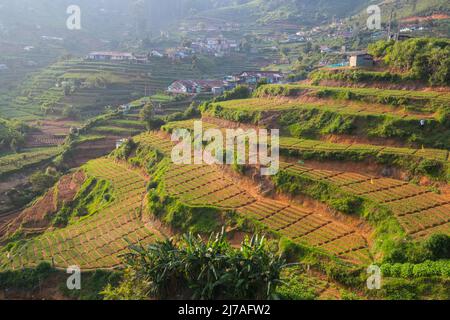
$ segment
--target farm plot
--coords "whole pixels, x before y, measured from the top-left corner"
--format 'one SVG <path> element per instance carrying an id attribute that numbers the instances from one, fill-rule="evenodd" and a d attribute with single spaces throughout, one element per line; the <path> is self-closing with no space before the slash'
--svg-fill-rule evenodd
<path id="1" fill-rule="evenodd" d="M 151 146 L 156 149 L 157 149 L 166 155 L 170 155 L 173 147 L 173 143 L 168 138 L 161 134 L 154 132 L 146 132 L 138 136 L 134 137 L 134 141 L 138 143 L 143 143 Z"/>
<path id="2" fill-rule="evenodd" d="M 42 163 L 47 161 L 51 161 L 61 150 L 57 147 L 49 147 L 47 148 L 36 148 L 25 150 L 19 153 L 11 154 L 0 157 L 0 176 L 16 172 Z"/>
<path id="3" fill-rule="evenodd" d="M 177 196 L 183 201 L 191 205 L 203 205 L 214 206 L 225 209 L 236 209 L 246 205 L 255 201 L 255 199 L 249 195 L 242 189 L 238 187 L 215 167 L 206 165 L 189 165 L 183 166 L 181 170 L 179 165 L 172 164 L 171 168 L 165 178 L 165 184 L 170 194 Z"/>
<path id="4" fill-rule="evenodd" d="M 333 143 L 316 140 L 300 139 L 289 137 L 280 137 L 280 150 L 283 151 L 293 151 L 292 150 L 300 152 L 305 151 L 313 151 L 319 153 L 347 154 L 358 155 L 368 155 L 375 156 L 392 155 L 400 157 L 406 157 L 419 160 L 424 159 L 440 161 L 444 163 L 447 162 L 448 152 L 447 150 L 433 149 L 424 148 L 420 149 L 410 148 L 388 147 L 369 145 L 355 144 Z"/>
<path id="5" fill-rule="evenodd" d="M 305 177 L 312 180 L 321 181 L 340 188 L 344 192 L 361 197 L 388 208 L 395 215 L 407 234 L 414 238 L 421 237 L 425 237 L 437 232 L 442 232 L 450 235 L 450 200 L 448 196 L 435 194 L 425 188 L 394 179 L 382 178 L 359 174 L 325 170 L 309 169 L 307 167 L 295 164 L 282 163 L 280 168 L 290 174 Z"/>
<path id="6" fill-rule="evenodd" d="M 390 106 L 376 105 L 376 107 L 371 104 L 354 102 L 351 104 L 341 101 L 311 102 L 306 98 L 304 102 L 301 98 L 260 97 L 262 98 L 253 98 L 212 103 L 208 110 L 213 110 L 218 107 L 232 111 L 239 111 L 239 110 L 251 112 L 283 111 L 302 110 L 324 110 L 332 112 L 337 112 L 341 114 L 350 115 L 369 116 L 367 115 L 377 116 L 389 114 L 397 117 L 415 120 L 419 120 L 421 117 L 413 113 L 408 113 L 400 109 L 394 109 Z M 422 115 L 422 117 L 430 118 L 430 115 Z"/>
<path id="7" fill-rule="evenodd" d="M 311 211 L 306 210 L 296 205 L 282 203 L 268 199 L 264 199 L 242 208 L 238 210 L 239 213 L 252 216 L 271 229 L 276 231 L 287 237 L 291 238 L 296 242 L 323 249 L 327 252 L 351 261 L 359 263 L 366 263 L 370 262 L 370 255 L 367 242 L 365 238 L 353 229 L 341 223 L 336 222 Z"/>
<path id="8" fill-rule="evenodd" d="M 435 105 L 441 104 L 448 105 L 450 101 L 450 94 L 446 92 L 439 92 L 396 90 L 390 90 L 370 88 L 358 88 L 336 87 L 317 86 L 301 84 L 293 84 L 289 85 L 270 85 L 262 87 L 259 91 L 260 95 L 268 94 L 281 95 L 295 95 L 304 94 L 321 98 L 329 98 L 347 100 L 356 100 L 368 102 L 374 102 L 396 106 L 412 104 L 422 106 L 423 111 L 435 111 Z"/>
<path id="9" fill-rule="evenodd" d="M 120 264 L 120 255 L 127 251 L 130 243 L 141 243 L 146 244 L 154 241 L 157 237 L 147 229 L 141 219 L 141 207 L 146 190 L 145 188 L 146 180 L 139 172 L 109 159 L 100 159 L 89 162 L 84 168 L 87 174 L 102 179 L 111 181 L 114 191 L 114 201 L 107 208 L 96 214 L 85 219 L 81 219 L 65 228 L 49 232 L 28 241 L 23 245 L 9 252 L 1 252 L 0 261 L 3 268 L 18 269 L 27 266 L 34 266 L 43 261 L 52 262 L 59 268 L 66 268 L 71 265 L 77 265 L 84 269 L 112 268 Z"/>
<path id="10" fill-rule="evenodd" d="M 236 210 L 239 214 L 258 221 L 268 228 L 290 238 L 296 242 L 322 249 L 330 254 L 358 264 L 370 263 L 371 259 L 367 243 L 364 237 L 355 230 L 342 223 L 334 221 L 330 218 L 323 217 L 317 213 L 306 210 L 300 206 L 252 195 L 232 180 L 217 166 L 201 165 L 181 165 L 171 164 L 164 176 L 164 184 L 168 193 L 186 203 L 195 206 L 214 206 L 226 210 Z M 134 140 L 157 147 L 163 145 L 164 138 L 156 133 L 145 133 Z"/>

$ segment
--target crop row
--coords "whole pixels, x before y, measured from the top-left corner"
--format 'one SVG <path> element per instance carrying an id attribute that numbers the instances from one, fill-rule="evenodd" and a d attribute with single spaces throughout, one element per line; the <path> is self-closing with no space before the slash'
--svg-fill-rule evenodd
<path id="1" fill-rule="evenodd" d="M 426 188 L 410 184 L 406 182 L 388 178 L 382 178 L 366 175 L 324 170 L 311 169 L 297 164 L 292 164 L 282 163 L 280 169 L 295 176 L 301 176 L 312 180 L 324 182 L 339 188 L 346 193 L 363 198 L 388 208 L 397 218 L 407 233 L 413 236 L 419 234 L 422 236 L 435 232 L 436 228 L 446 233 L 450 234 L 450 212 L 449 207 L 450 199 L 445 195 L 440 195 L 433 193 Z"/>
<path id="2" fill-rule="evenodd" d="M 2 252 L 0 259 L 3 267 L 18 268 L 25 266 L 33 266 L 42 261 L 53 262 L 56 267 L 66 268 L 71 265 L 79 265 L 82 269 L 105 268 L 111 268 L 120 264 L 120 255 L 125 253 L 130 243 L 150 243 L 155 240 L 155 236 L 147 229 L 141 221 L 141 206 L 145 191 L 145 180 L 137 170 L 133 170 L 109 159 L 98 159 L 88 163 L 84 168 L 88 175 L 111 181 L 115 198 L 109 206 L 93 216 L 71 224 L 65 228 L 47 232 L 36 238 L 30 240 L 10 253 L 10 259 L 6 258 L 6 253 Z"/>

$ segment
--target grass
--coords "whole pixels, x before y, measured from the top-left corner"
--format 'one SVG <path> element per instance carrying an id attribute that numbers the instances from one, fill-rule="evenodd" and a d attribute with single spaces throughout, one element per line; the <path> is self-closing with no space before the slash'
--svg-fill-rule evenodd
<path id="1" fill-rule="evenodd" d="M 59 154 L 62 150 L 58 147 L 51 147 L 47 148 L 35 148 L 27 150 L 26 149 L 18 153 L 9 154 L 2 157 L 0 157 L 0 176 L 5 176 L 38 165 L 45 162 L 49 162 Z"/>
<path id="2" fill-rule="evenodd" d="M 425 117 L 425 127 L 421 127 L 418 121 L 424 117 L 413 115 L 390 114 L 387 109 L 377 112 L 377 107 L 372 108 L 368 106 L 339 106 L 339 103 L 328 105 L 322 103 L 316 104 L 303 103 L 293 100 L 269 98 L 255 98 L 251 99 L 235 100 L 203 105 L 203 114 L 236 122 L 265 125 L 270 119 L 272 128 L 280 128 L 283 134 L 301 138 L 317 139 L 330 134 L 350 134 L 368 138 L 395 139 L 398 143 L 418 147 L 424 146 L 432 148 L 443 149 L 449 149 L 450 131 L 444 120 Z"/>
<path id="3" fill-rule="evenodd" d="M 212 78 L 239 71 L 249 64 L 247 59 L 240 60 L 236 58 L 235 65 L 227 63 L 233 58 L 217 59 L 208 70 L 202 70 L 193 67 L 190 61 L 184 62 L 173 62 L 168 59 L 151 59 L 148 64 L 135 64 L 86 61 L 74 59 L 58 62 L 26 79 L 16 90 L 7 94 L 0 104 L 0 116 L 7 118 L 15 118 L 25 120 L 32 120 L 51 116 L 60 118 L 65 107 L 71 106 L 80 112 L 82 118 L 89 118 L 102 112 L 107 105 L 115 106 L 135 100 L 149 92 L 157 102 L 169 103 L 173 102 L 166 96 L 157 93 L 163 91 L 174 81 L 178 79 L 190 79 L 208 77 Z M 63 87 L 63 81 L 69 84 L 66 91 Z"/>
<path id="4" fill-rule="evenodd" d="M 159 178 L 157 197 L 151 197 L 152 201 L 156 200 L 156 204 L 168 197 L 174 198 L 187 207 L 214 208 L 224 211 L 232 210 L 237 212 L 239 219 L 247 219 L 251 221 L 252 228 L 262 228 L 280 236 L 283 235 L 293 240 L 297 243 L 316 248 L 326 254 L 339 257 L 346 261 L 362 264 L 369 263 L 371 258 L 364 238 L 355 235 L 348 226 L 332 221 L 313 212 L 307 210 L 298 205 L 286 204 L 270 199 L 256 199 L 246 191 L 228 178 L 216 167 L 205 165 L 183 165 L 167 164 L 165 168 L 160 174 L 156 174 Z M 166 138 L 155 133 L 146 133 L 133 139 L 140 144 L 149 145 L 159 150 L 168 157 L 171 151 L 172 143 Z M 153 213 L 159 210 L 152 207 Z"/>
<path id="5" fill-rule="evenodd" d="M 270 85 L 262 86 L 256 91 L 255 95 L 260 97 L 267 96 L 294 96 L 304 94 L 319 98 L 328 98 L 333 99 L 362 101 L 370 103 L 379 103 L 399 107 L 411 106 L 414 111 L 427 113 L 436 111 L 438 107 L 444 105 L 449 105 L 450 101 L 450 94 L 445 92 L 429 91 L 390 90 L 371 88 L 347 88 L 335 87 L 317 86 L 301 84 L 291 84 L 289 85 Z"/>

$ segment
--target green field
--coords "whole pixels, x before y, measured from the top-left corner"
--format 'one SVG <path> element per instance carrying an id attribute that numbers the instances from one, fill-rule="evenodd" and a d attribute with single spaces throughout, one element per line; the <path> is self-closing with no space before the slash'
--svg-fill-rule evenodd
<path id="1" fill-rule="evenodd" d="M 114 200 L 109 206 L 92 216 L 87 217 L 64 228 L 46 232 L 41 235 L 29 240 L 21 242 L 10 251 L 10 257 L 8 261 L 5 248 L 0 253 L 0 264 L 3 269 L 16 269 L 35 266 L 42 262 L 54 262 L 55 267 L 64 269 L 72 265 L 79 265 L 83 270 L 112 268 L 121 264 L 119 256 L 127 251 L 130 243 L 150 243 L 156 240 L 157 236 L 147 229 L 141 220 L 142 208 L 142 201 L 145 195 L 145 179 L 138 170 L 131 169 L 126 166 L 107 159 L 98 159 L 90 162 L 83 167 L 87 175 L 93 177 L 111 182 L 113 189 Z"/>
<path id="2" fill-rule="evenodd" d="M 46 162 L 50 163 L 62 150 L 58 147 L 51 147 L 47 148 L 35 148 L 27 150 L 25 149 L 18 153 L 9 154 L 4 156 L 0 157 L 0 177 L 8 175 L 13 173 L 20 172 L 25 169 L 39 165 Z"/>
<path id="3" fill-rule="evenodd" d="M 291 84 L 289 85 L 269 85 L 260 87 L 256 92 L 256 96 L 289 96 L 306 95 L 319 98 L 325 98 L 341 100 L 349 100 L 362 101 L 370 103 L 375 103 L 384 104 L 396 107 L 407 107 L 414 111 L 426 113 L 435 112 L 440 106 L 448 106 L 450 103 L 450 93 L 433 91 L 388 90 L 372 88 L 349 88 L 333 87 L 317 86 L 301 84 Z"/>

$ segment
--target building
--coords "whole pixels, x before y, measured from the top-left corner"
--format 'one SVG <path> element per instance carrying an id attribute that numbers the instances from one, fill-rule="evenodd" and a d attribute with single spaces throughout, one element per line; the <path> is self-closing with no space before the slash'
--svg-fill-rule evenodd
<path id="1" fill-rule="evenodd" d="M 284 75 L 282 73 L 274 71 L 245 71 L 238 75 L 239 79 L 240 77 L 240 82 L 243 83 L 252 85 L 256 84 L 260 81 L 262 80 L 266 80 L 268 84 L 274 84 L 279 83 L 284 79 Z"/>
<path id="2" fill-rule="evenodd" d="M 101 61 L 131 61 L 135 59 L 134 55 L 132 53 L 124 52 L 92 52 L 87 55 L 86 59 L 90 60 Z"/>
<path id="3" fill-rule="evenodd" d="M 131 106 L 129 105 L 123 105 L 119 106 L 118 110 L 124 114 L 128 114 L 131 109 Z"/>
<path id="4" fill-rule="evenodd" d="M 390 34 L 389 37 L 390 40 L 401 41 L 403 41 L 414 38 L 410 35 L 398 33 L 394 33 L 396 34 Z"/>
<path id="5" fill-rule="evenodd" d="M 211 92 L 216 96 L 221 95 L 225 92 L 225 87 L 223 86 L 219 87 L 213 87 Z"/>
<path id="6" fill-rule="evenodd" d="M 127 143 L 128 139 L 122 138 L 124 139 L 120 139 L 116 140 L 116 149 L 119 149 L 123 144 Z"/>
<path id="7" fill-rule="evenodd" d="M 349 63 L 350 67 L 369 67 L 374 66 L 374 59 L 372 55 L 365 53 L 358 53 L 360 54 L 355 54 L 351 55 L 349 59 Z"/>
<path id="8" fill-rule="evenodd" d="M 4 64 L 0 64 L 0 71 L 3 70 L 8 70 L 8 67 Z"/>
<path id="9" fill-rule="evenodd" d="M 164 54 L 163 54 L 156 50 L 152 50 L 151 55 L 153 57 L 157 57 L 161 58 L 164 57 Z"/>
<path id="10" fill-rule="evenodd" d="M 220 80 L 177 80 L 169 86 L 167 91 L 171 93 L 182 94 L 212 93 L 216 94 L 221 91 L 224 87 L 224 82 Z"/>
<path id="11" fill-rule="evenodd" d="M 133 61 L 139 64 L 144 64 L 148 63 L 149 59 L 149 55 L 145 54 L 140 54 L 142 55 L 135 54 L 133 58 Z"/>

